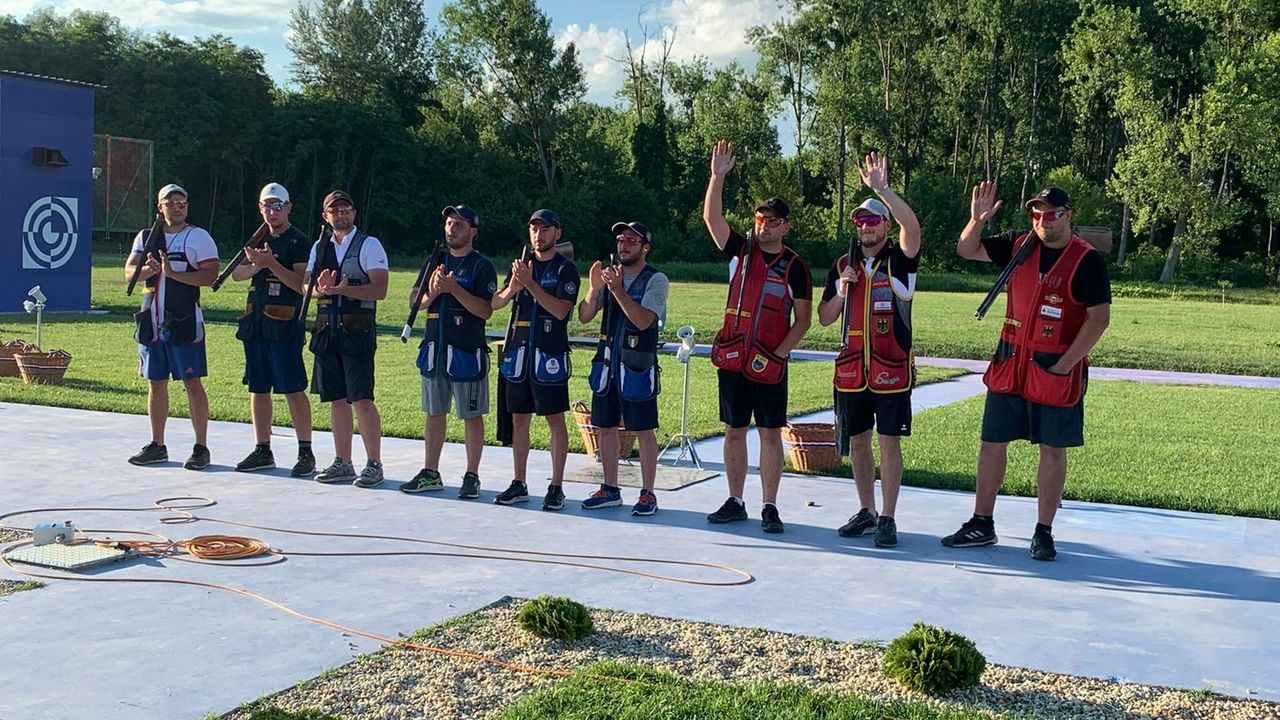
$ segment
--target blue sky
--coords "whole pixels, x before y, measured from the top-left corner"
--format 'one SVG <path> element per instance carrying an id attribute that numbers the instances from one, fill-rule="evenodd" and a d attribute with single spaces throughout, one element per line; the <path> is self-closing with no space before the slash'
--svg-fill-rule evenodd
<path id="1" fill-rule="evenodd" d="M 756 56 L 743 39 L 745 30 L 754 25 L 768 23 L 783 16 L 777 0 L 657 0 L 649 3 L 630 0 L 540 0 L 539 5 L 551 19 L 553 32 L 560 42 L 577 43 L 589 88 L 587 99 L 611 105 L 622 77 L 619 65 L 609 58 L 623 56 L 628 35 L 636 46 L 643 39 L 642 22 L 648 25 L 651 36 L 674 32 L 673 59 L 686 60 L 701 54 L 717 66 L 736 59 L 752 67 Z M 265 54 L 267 71 L 279 84 L 288 84 L 290 55 L 285 41 L 290 13 L 298 0 L 129 0 L 3 0 L 1 12 L 22 17 L 36 8 L 51 7 L 62 13 L 75 9 L 102 10 L 118 16 L 126 26 L 149 32 L 162 30 L 187 38 L 222 33 Z M 434 23 L 445 0 L 423 0 L 428 18 Z"/>

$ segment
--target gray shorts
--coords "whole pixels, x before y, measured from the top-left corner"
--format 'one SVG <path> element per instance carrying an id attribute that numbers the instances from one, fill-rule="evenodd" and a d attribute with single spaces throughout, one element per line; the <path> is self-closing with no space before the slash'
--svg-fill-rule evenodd
<path id="1" fill-rule="evenodd" d="M 475 381 L 450 381 L 442 372 L 430 377 L 421 375 L 421 405 L 423 412 L 429 415 L 446 415 L 450 413 L 451 402 L 456 401 L 457 407 L 457 417 L 464 420 L 485 415 L 489 412 L 489 378 L 485 377 Z"/>

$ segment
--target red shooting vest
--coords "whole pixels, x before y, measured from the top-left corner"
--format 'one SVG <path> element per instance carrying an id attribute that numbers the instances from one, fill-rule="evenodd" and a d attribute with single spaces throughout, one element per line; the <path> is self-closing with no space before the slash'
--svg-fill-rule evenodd
<path id="1" fill-rule="evenodd" d="M 754 381 L 769 384 L 780 382 L 784 376 L 787 361 L 773 353 L 791 327 L 792 296 L 788 280 L 791 263 L 801 262 L 797 253 L 786 247 L 769 263 L 756 243 L 752 243 L 750 253 L 740 261 L 731 282 L 723 324 L 714 341 L 711 358 L 715 367 L 732 372 L 741 372 Z M 738 312 L 740 293 L 742 309 Z"/>
<path id="2" fill-rule="evenodd" d="M 900 299 L 893 290 L 889 260 L 875 262 L 869 277 L 863 265 L 858 268 L 857 281 L 850 289 L 845 302 L 845 313 L 848 328 L 843 347 L 836 360 L 834 385 L 839 392 L 855 392 L 867 389 L 877 393 L 897 393 L 910 391 L 914 383 L 914 356 L 910 347 L 903 347 L 898 339 L 900 331 L 905 337 L 910 337 L 909 319 L 912 301 Z M 842 272 L 848 266 L 849 259 L 847 254 L 839 259 L 837 266 Z"/>
<path id="3" fill-rule="evenodd" d="M 1078 403 L 1083 393 L 1083 373 L 1088 362 L 1087 358 L 1075 365 L 1067 376 L 1056 375 L 1047 370 L 1068 348 L 1078 333 L 1087 316 L 1086 308 L 1071 294 L 1072 282 L 1081 262 L 1092 246 L 1074 234 L 1057 261 L 1043 277 L 1039 274 L 1041 246 L 1036 247 L 1011 276 L 1007 288 L 1006 315 L 997 350 L 984 376 L 984 382 L 991 391 L 1008 394 L 1017 394 L 1030 401 L 1054 407 L 1071 407 Z M 1013 252 L 1030 239 L 1030 233 L 1021 236 L 1014 243 Z"/>

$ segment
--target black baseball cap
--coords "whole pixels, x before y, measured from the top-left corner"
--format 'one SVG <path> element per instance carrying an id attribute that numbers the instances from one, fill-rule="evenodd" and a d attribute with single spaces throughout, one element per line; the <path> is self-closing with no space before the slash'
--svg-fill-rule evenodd
<path id="1" fill-rule="evenodd" d="M 478 227 L 479 218 L 475 210 L 464 204 L 446 206 L 441 212 L 442 217 L 446 217 L 451 213 L 455 214 L 468 222 L 474 227 Z"/>
<path id="2" fill-rule="evenodd" d="M 552 226 L 557 228 L 561 228 L 560 218 L 555 212 L 549 209 L 539 209 L 533 213 L 528 222 L 530 224 L 539 221 L 545 225 Z"/>
<path id="3" fill-rule="evenodd" d="M 355 203 L 349 194 L 341 190 L 334 190 L 325 196 L 322 207 L 327 209 L 342 199 L 354 207 Z"/>
<path id="4" fill-rule="evenodd" d="M 618 222 L 613 225 L 611 231 L 616 234 L 620 233 L 623 229 L 630 229 L 640 236 L 645 244 L 652 244 L 652 239 L 651 232 L 647 226 L 637 221 L 630 222 Z"/>
<path id="5" fill-rule="evenodd" d="M 1068 194 L 1060 188 L 1054 187 L 1046 187 L 1026 202 L 1023 206 L 1028 208 L 1035 203 L 1041 203 L 1070 210 L 1071 204 Z"/>
<path id="6" fill-rule="evenodd" d="M 767 212 L 776 217 L 783 218 L 789 218 L 789 205 L 782 199 L 778 197 L 772 197 L 762 202 L 756 209 L 756 212 Z"/>

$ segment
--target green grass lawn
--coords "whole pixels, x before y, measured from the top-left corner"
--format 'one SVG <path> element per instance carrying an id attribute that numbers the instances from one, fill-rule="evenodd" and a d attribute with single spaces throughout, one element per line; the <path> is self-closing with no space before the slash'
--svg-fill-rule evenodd
<path id="1" fill-rule="evenodd" d="M 45 346 L 65 348 L 75 356 L 63 385 L 26 385 L 17 378 L 0 378 L 0 400 L 145 415 L 145 384 L 137 375 L 137 347 L 132 338 L 132 322 L 116 314 L 50 323 L 45 327 Z M 415 365 L 416 343 L 405 345 L 386 333 L 380 336 L 376 363 L 378 404 L 382 418 L 384 435 L 409 438 L 422 437 L 424 415 L 420 408 L 420 375 Z M 249 416 L 248 392 L 241 382 L 244 364 L 242 344 L 234 338 L 235 327 L 228 323 L 210 323 L 207 327 L 210 376 L 205 379 L 212 419 L 248 422 Z M 715 369 L 706 358 L 695 358 L 691 364 L 689 423 L 691 435 L 706 437 L 720 433 Z M 832 365 L 825 362 L 795 362 L 791 371 L 789 413 L 796 415 L 831 407 Z M 663 391 L 659 396 L 660 438 L 678 432 L 683 371 L 672 355 L 661 355 Z M 575 371 L 571 383 L 571 399 L 590 401 L 586 380 L 591 350 L 583 349 L 574 352 Z M 10 317 L 0 320 L 0 336 L 32 338 L 31 327 Z M 185 394 L 175 382 L 170 393 L 173 417 L 188 417 Z M 963 372 L 950 369 L 926 367 L 920 369 L 921 383 L 954 377 Z M 549 440 L 545 423 L 534 422 L 531 431 L 533 446 L 547 448 Z M 283 398 L 275 397 L 274 421 L 278 426 L 291 424 Z M 327 406 L 319 406 L 313 411 L 316 428 L 329 429 Z M 462 424 L 454 419 L 449 424 L 449 441 L 462 441 Z M 487 443 L 496 444 L 494 422 L 486 422 Z M 583 451 L 579 435 L 570 430 L 571 450 Z M 491 398 L 496 384 L 496 373 L 491 373 Z M 245 448 L 252 444 L 246 432 Z M 310 352 L 303 354 L 310 366 Z"/>
<path id="2" fill-rule="evenodd" d="M 814 690 L 797 685 L 776 683 L 740 684 L 687 679 L 638 665 L 615 663 L 599 663 L 576 672 L 568 678 L 549 687 L 533 691 L 506 708 L 498 717 L 502 720 L 534 720 L 571 718 L 578 720 L 752 720 L 759 718 L 785 718 L 789 720 L 817 720 L 831 718 L 858 720 L 965 720 L 989 717 L 979 712 L 935 708 L 923 702 L 885 702 L 851 694 Z M 602 676 L 625 678 L 633 682 L 597 679 Z"/>
<path id="3" fill-rule="evenodd" d="M 1112 310 L 1112 324 L 1091 356 L 1097 366 L 1280 376 L 1280 304 L 1223 304 L 1207 299 L 1174 299 L 1170 297 L 1120 297 L 1117 293 Z M 995 346 L 1004 300 L 997 301 L 984 321 L 976 321 L 972 316 L 984 293 L 929 291 L 929 276 L 924 276 L 914 309 L 916 353 L 922 356 L 985 359 Z M 723 319 L 724 284 L 673 282 L 664 339 L 673 340 L 675 330 L 686 323 L 697 328 L 699 342 L 710 342 Z M 131 313 L 137 308 L 137 299 L 125 296 L 122 257 L 95 255 L 93 303 L 114 313 Z M 393 270 L 388 300 L 379 305 L 379 322 L 387 332 L 398 331 L 406 318 L 409 292 L 416 275 L 416 269 Z M 206 315 L 211 320 L 230 321 L 243 310 L 246 284 L 230 282 L 219 293 L 203 292 Z M 816 322 L 801 344 L 802 348 L 833 349 L 839 344 L 836 327 L 819 328 Z M 503 310 L 488 323 L 491 330 L 505 331 L 509 313 Z M 593 335 L 598 326 L 586 327 L 574 321 L 569 330 L 575 336 Z M 1277 293 L 1260 289 L 1247 296 L 1259 303 Z M 965 288 L 949 275 L 937 279 L 943 287 Z M 1203 294 L 1188 293 L 1188 297 L 1204 298 Z"/>
<path id="4" fill-rule="evenodd" d="M 1280 519 L 1280 463 L 1276 463 L 1275 438 L 1280 436 L 1280 390 L 1161 385 L 1097 380 L 1090 385 L 1086 401 L 1086 446 L 1069 451 L 1066 498 L 1079 500 Z M 981 397 L 920 413 L 914 420 L 912 437 L 904 441 L 905 484 L 922 487 L 973 490 L 983 401 Z M 1008 473 L 1003 493 L 1034 496 L 1037 450 L 1023 441 L 1010 445 Z"/>

